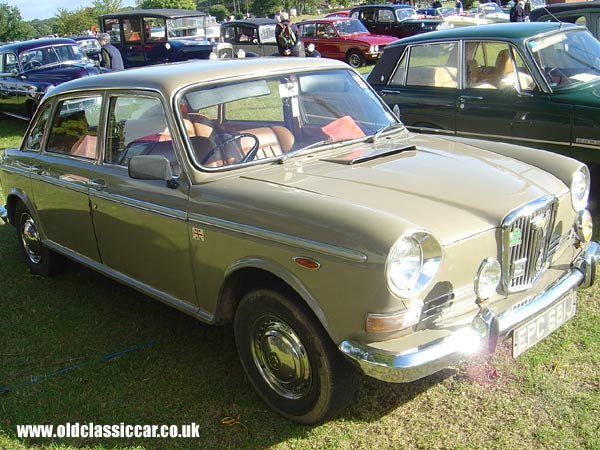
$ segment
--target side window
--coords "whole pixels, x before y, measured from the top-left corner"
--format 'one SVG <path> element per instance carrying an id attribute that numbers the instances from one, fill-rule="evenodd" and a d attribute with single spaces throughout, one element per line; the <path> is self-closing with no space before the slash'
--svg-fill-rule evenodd
<path id="1" fill-rule="evenodd" d="M 364 9 L 362 12 L 362 20 L 369 23 L 375 23 L 376 21 L 376 10 L 373 8 L 367 8 L 369 9 Z"/>
<path id="2" fill-rule="evenodd" d="M 439 43 L 413 46 L 410 50 L 407 70 L 406 85 L 413 86 L 421 86 L 441 88 L 457 88 L 458 62 L 458 43 L 454 42 L 450 43 Z"/>
<path id="3" fill-rule="evenodd" d="M 531 90 L 536 87 L 532 77 L 523 60 L 508 44 L 497 42 L 468 42 L 465 47 L 466 51 L 466 87 L 489 89 L 512 89 Z"/>
<path id="4" fill-rule="evenodd" d="M 0 72 L 5 73 L 10 73 L 14 70 L 18 70 L 18 63 L 17 56 L 13 53 L 5 53 L 4 55 L 3 62 L 3 66 L 1 71 L 0 69 Z"/>
<path id="5" fill-rule="evenodd" d="M 228 43 L 234 43 L 235 41 L 235 27 L 233 26 L 227 26 L 229 27 L 224 27 L 223 32 L 223 40 Z"/>
<path id="6" fill-rule="evenodd" d="M 142 38 L 141 39 L 141 34 L 140 23 L 139 19 L 123 19 L 123 25 L 125 40 L 127 42 L 140 42 Z"/>
<path id="7" fill-rule="evenodd" d="M 380 9 L 378 13 L 377 21 L 380 22 L 394 22 L 394 16 L 393 11 L 392 11 L 388 9 Z"/>
<path id="8" fill-rule="evenodd" d="M 307 25 L 302 25 L 300 29 L 300 33 L 301 37 L 313 37 L 315 34 L 315 24 L 305 24 Z"/>
<path id="9" fill-rule="evenodd" d="M 50 104 L 47 104 L 44 109 L 35 125 L 33 127 L 28 137 L 24 149 L 32 151 L 40 151 L 41 147 L 42 140 L 47 126 L 50 115 L 51 109 Z"/>
<path id="10" fill-rule="evenodd" d="M 101 96 L 81 97 L 64 100 L 59 103 L 53 118 L 46 148 L 46 152 L 58 153 L 93 160 L 96 155 L 98 129 L 100 113 Z"/>
<path id="11" fill-rule="evenodd" d="M 104 31 L 110 35 L 110 42 L 121 42 L 120 31 L 120 25 L 118 19 L 104 19 Z"/>
<path id="12" fill-rule="evenodd" d="M 162 42 L 166 41 L 166 37 L 165 18 L 143 18 L 145 37 L 146 41 L 157 42 Z"/>
<path id="13" fill-rule="evenodd" d="M 329 24 L 322 23 L 318 23 L 316 26 L 316 36 L 319 37 L 324 38 L 328 38 L 331 34 L 331 28 Z"/>
<path id="14" fill-rule="evenodd" d="M 150 97 L 134 96 L 123 96 L 112 97 L 109 106 L 108 131 L 104 161 L 109 164 L 126 166 L 133 156 L 144 155 L 162 155 L 170 162 L 174 174 L 178 175 L 180 171 L 178 162 L 173 144 L 172 135 L 168 127 L 164 109 L 159 99 Z"/>
<path id="15" fill-rule="evenodd" d="M 406 71 L 406 67 L 408 59 L 409 50 L 407 48 L 403 53 L 399 60 L 395 70 L 390 79 L 388 84 L 394 86 L 405 86 Z"/>

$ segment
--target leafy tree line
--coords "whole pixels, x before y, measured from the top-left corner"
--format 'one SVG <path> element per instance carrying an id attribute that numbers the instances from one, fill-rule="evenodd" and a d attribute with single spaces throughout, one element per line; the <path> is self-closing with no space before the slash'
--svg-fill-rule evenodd
<path id="1" fill-rule="evenodd" d="M 54 17 L 47 19 L 27 21 L 23 20 L 19 7 L 9 5 L 0 1 L 0 42 L 7 42 L 57 34 L 62 36 L 77 35 L 86 32 L 93 26 L 97 26 L 100 15 L 119 11 L 125 9 L 121 0 L 92 0 L 91 6 L 83 6 L 73 10 L 58 8 Z M 203 10 L 216 17 L 217 21 L 222 21 L 232 14 L 239 18 L 248 12 L 258 17 L 272 17 L 277 10 L 290 10 L 294 7 L 299 15 L 316 13 L 321 0 L 137 0 L 137 8 L 171 8 L 199 10 Z M 334 9 L 347 7 L 351 0 L 335 0 L 329 2 L 330 7 Z"/>

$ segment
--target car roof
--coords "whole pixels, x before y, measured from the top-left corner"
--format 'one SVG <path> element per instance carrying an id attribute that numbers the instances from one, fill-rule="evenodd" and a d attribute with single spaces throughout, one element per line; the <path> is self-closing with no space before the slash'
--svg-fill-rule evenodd
<path id="1" fill-rule="evenodd" d="M 368 4 L 364 5 L 359 5 L 355 7 L 353 7 L 351 11 L 368 8 L 372 8 L 376 7 L 379 8 L 383 8 L 402 9 L 413 8 L 413 6 L 405 4 Z"/>
<path id="2" fill-rule="evenodd" d="M 248 19 L 236 20 L 222 23 L 221 26 L 237 25 L 248 26 L 258 26 L 270 24 L 277 24 L 278 22 L 277 20 L 268 18 L 250 18 Z"/>
<path id="3" fill-rule="evenodd" d="M 78 45 L 73 39 L 63 38 L 43 38 L 41 39 L 34 39 L 25 41 L 17 42 L 0 46 L 0 51 L 13 51 L 18 52 L 40 47 L 44 47 L 54 45 L 58 45 L 71 44 Z"/>
<path id="4" fill-rule="evenodd" d="M 558 23 L 554 22 L 525 22 L 521 23 L 502 23 L 459 27 L 420 34 L 401 39 L 388 46 L 389 47 L 396 47 L 414 43 L 452 39 L 498 39 L 519 41 L 537 35 L 561 29 L 574 28 L 572 27 L 584 29 L 586 27 L 577 27 L 571 24 Z"/>
<path id="5" fill-rule="evenodd" d="M 356 21 L 357 19 L 346 16 L 337 16 L 333 17 L 327 17 L 319 18 L 305 19 L 300 22 L 298 22 L 298 25 L 305 23 L 324 22 L 330 23 L 344 21 Z"/>
<path id="6" fill-rule="evenodd" d="M 194 10 L 178 9 L 134 9 L 101 15 L 100 19 L 109 18 L 118 18 L 134 16 L 142 16 L 147 17 L 152 16 L 156 17 L 175 18 L 195 16 L 207 16 L 207 14 L 203 12 Z"/>
<path id="7" fill-rule="evenodd" d="M 196 60 L 149 66 L 121 71 L 107 73 L 95 76 L 81 78 L 58 85 L 49 92 L 48 98 L 62 93 L 101 89 L 117 89 L 121 90 L 134 89 L 149 89 L 163 93 L 167 97 L 186 86 L 204 82 L 208 83 L 230 79 L 247 78 L 249 74 L 272 74 L 298 72 L 317 69 L 349 69 L 344 62 L 323 58 L 302 58 L 267 57 L 261 58 L 214 60 Z"/>

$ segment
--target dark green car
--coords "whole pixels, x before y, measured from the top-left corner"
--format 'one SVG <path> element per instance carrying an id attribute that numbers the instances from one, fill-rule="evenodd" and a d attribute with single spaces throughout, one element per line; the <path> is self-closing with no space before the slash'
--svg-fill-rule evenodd
<path id="1" fill-rule="evenodd" d="M 429 33 L 400 40 L 387 47 L 367 80 L 411 130 L 504 141 L 559 152 L 593 164 L 600 161 L 600 44 L 585 27 L 555 23 L 516 23 L 467 27 Z"/>

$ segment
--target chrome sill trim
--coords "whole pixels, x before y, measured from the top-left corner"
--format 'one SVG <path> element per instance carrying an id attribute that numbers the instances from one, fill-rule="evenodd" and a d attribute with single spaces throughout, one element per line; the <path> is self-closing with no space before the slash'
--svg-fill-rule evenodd
<path id="1" fill-rule="evenodd" d="M 231 231 L 266 240 L 298 248 L 298 247 L 342 258 L 353 262 L 364 263 L 367 261 L 367 255 L 356 250 L 335 246 L 328 244 L 268 230 L 248 225 L 202 215 L 198 214 L 190 213 L 189 221 Z"/>
<path id="2" fill-rule="evenodd" d="M 156 299 L 200 320 L 209 323 L 213 323 L 214 315 L 198 307 L 150 286 L 140 282 L 122 273 L 114 271 L 105 265 L 80 254 L 71 251 L 51 241 L 44 241 L 44 245 L 58 253 L 62 254 L 75 261 L 104 275 Z"/>
<path id="3" fill-rule="evenodd" d="M 472 326 L 466 326 L 455 331 L 441 340 L 402 353 L 388 352 L 360 343 L 344 340 L 339 346 L 340 351 L 360 366 L 366 375 L 388 382 L 409 382 L 432 374 L 464 359 L 468 355 L 465 351 L 466 338 L 478 338 Z M 593 274 L 600 251 L 600 246 L 595 242 L 591 242 L 588 248 L 577 259 L 568 273 L 543 293 L 520 308 L 499 317 L 497 321 L 499 328 L 498 333 L 503 338 L 520 324 L 535 316 L 563 298 L 566 294 L 580 286 L 585 288 L 593 283 Z M 493 335 L 490 340 L 499 337 Z M 480 346 L 487 343 L 480 341 Z"/>

